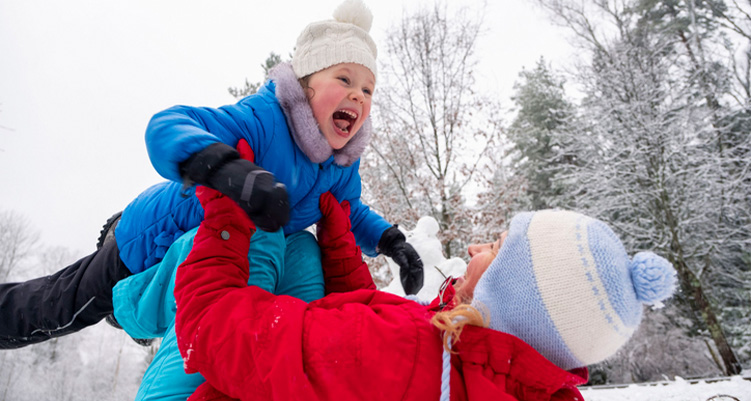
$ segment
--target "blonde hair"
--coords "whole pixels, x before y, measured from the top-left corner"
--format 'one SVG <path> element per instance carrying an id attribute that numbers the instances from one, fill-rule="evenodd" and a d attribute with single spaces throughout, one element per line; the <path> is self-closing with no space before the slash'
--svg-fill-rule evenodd
<path id="1" fill-rule="evenodd" d="M 443 346 L 446 351 L 452 352 L 450 346 L 454 344 L 458 341 L 463 330 L 467 324 L 487 328 L 489 325 L 489 320 L 486 315 L 467 303 L 461 303 L 451 310 L 438 312 L 431 318 L 430 322 L 436 327 L 443 332 Z M 449 345 L 449 337 L 452 341 Z"/>

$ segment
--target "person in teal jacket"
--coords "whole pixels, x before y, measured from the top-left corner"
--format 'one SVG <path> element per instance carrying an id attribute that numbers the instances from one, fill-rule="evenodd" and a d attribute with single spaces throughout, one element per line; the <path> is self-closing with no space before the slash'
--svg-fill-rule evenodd
<path id="1" fill-rule="evenodd" d="M 0 348 L 16 348 L 74 332 L 99 321 L 112 312 L 112 287 L 123 278 L 149 269 L 161 260 L 167 248 L 181 235 L 200 224 L 203 210 L 193 194 L 195 183 L 216 189 L 238 203 L 259 229 L 269 232 L 283 231 L 288 243 L 293 235 L 318 221 L 321 216 L 317 202 L 322 193 L 329 191 L 340 201 L 348 201 L 352 207 L 352 229 L 362 250 L 371 257 L 379 253 L 391 257 L 401 267 L 400 278 L 406 293 L 417 293 L 423 284 L 422 262 L 399 229 L 360 201 L 359 158 L 369 141 L 371 127 L 369 117 L 376 72 L 376 47 L 368 33 L 373 18 L 361 0 L 346 0 L 335 10 L 335 19 L 311 23 L 299 36 L 292 62 L 280 64 L 271 71 L 268 82 L 256 93 L 241 100 L 236 104 L 215 109 L 177 106 L 156 114 L 147 126 L 146 141 L 149 155 L 156 170 L 171 181 L 148 189 L 125 209 L 114 227 L 114 240 L 94 253 L 53 275 L 21 283 L 0 284 L 0 317 L 14 319 L 14 323 L 0 328 Z M 238 146 L 254 156 L 252 161 L 240 156 Z M 55 301 L 52 308 L 39 308 L 50 299 Z"/>
<path id="2" fill-rule="evenodd" d="M 206 380 L 199 374 L 186 374 L 183 369 L 183 361 L 178 349 L 174 325 L 175 321 L 176 306 L 173 293 L 177 268 L 189 254 L 197 228 L 186 233 L 173 243 L 158 267 L 127 278 L 119 282 L 113 290 L 114 313 L 118 321 L 129 335 L 135 338 L 152 338 L 163 337 L 157 353 L 144 374 L 136 397 L 138 401 L 153 400 L 185 400 Z M 307 231 L 301 231 L 285 238 L 281 232 L 270 233 L 258 230 L 251 240 L 248 254 L 250 275 L 249 285 L 254 285 L 272 293 L 289 295 L 308 302 L 321 298 L 324 294 L 324 282 L 320 265 L 320 251 L 313 235 Z M 318 263 L 307 263 L 311 259 Z"/>

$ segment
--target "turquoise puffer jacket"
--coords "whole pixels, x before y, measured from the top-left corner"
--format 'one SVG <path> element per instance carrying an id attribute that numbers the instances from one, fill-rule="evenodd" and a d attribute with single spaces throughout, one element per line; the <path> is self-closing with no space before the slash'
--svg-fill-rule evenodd
<path id="1" fill-rule="evenodd" d="M 176 307 L 173 293 L 177 268 L 187 257 L 192 247 L 197 228 L 185 233 L 170 246 L 162 261 L 153 268 L 119 281 L 113 289 L 113 305 L 116 318 L 126 332 L 134 338 L 163 338 L 158 351 L 144 375 L 136 397 L 136 401 L 171 401 L 186 400 L 204 380 L 200 374 L 186 374 L 183 368 L 183 361 L 178 349 L 174 326 Z M 324 283 L 319 248 L 312 234 L 303 231 L 285 237 L 281 231 L 271 233 L 258 231 L 252 236 L 248 253 L 249 285 L 253 285 L 275 294 L 289 295 L 309 302 L 324 296 Z"/>
<path id="2" fill-rule="evenodd" d="M 299 231 L 317 222 L 322 216 L 319 209 L 319 196 L 329 190 L 338 201 L 349 200 L 351 207 L 352 230 L 364 254 L 377 256 L 376 247 L 382 233 L 392 225 L 361 202 L 361 179 L 359 173 L 359 158 L 370 138 L 369 120 L 342 150 L 332 150 L 321 134 L 303 91 L 289 65 L 283 63 L 272 72 L 271 78 L 259 92 L 243 99 L 236 104 L 213 109 L 176 106 L 155 115 L 148 126 L 146 140 L 150 158 L 157 171 L 173 183 L 156 185 L 137 198 L 125 210 L 115 232 L 121 258 L 133 273 L 140 272 L 161 260 L 168 246 L 183 233 L 199 224 L 204 213 L 191 187 L 183 191 L 178 164 L 213 143 L 222 142 L 235 147 L 240 139 L 246 140 L 255 154 L 255 163 L 270 172 L 287 187 L 291 210 L 289 223 L 283 227 L 286 236 Z"/>

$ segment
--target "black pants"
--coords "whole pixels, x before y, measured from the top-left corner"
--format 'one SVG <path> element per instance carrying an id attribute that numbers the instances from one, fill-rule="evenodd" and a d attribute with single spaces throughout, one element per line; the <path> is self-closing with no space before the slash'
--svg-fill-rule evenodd
<path id="1" fill-rule="evenodd" d="M 113 312 L 112 289 L 116 282 L 132 274 L 120 259 L 116 241 L 105 242 L 100 249 L 52 275 L 23 282 L 0 284 L 0 349 L 9 349 L 18 348 L 73 333 L 98 322 Z"/>

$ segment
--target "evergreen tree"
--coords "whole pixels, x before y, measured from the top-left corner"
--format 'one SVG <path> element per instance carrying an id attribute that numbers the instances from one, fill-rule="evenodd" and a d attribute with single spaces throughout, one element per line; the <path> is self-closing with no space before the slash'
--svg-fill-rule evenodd
<path id="1" fill-rule="evenodd" d="M 566 99 L 564 89 L 564 80 L 555 76 L 542 57 L 532 71 L 523 70 L 520 74 L 521 81 L 515 84 L 515 94 L 512 98 L 517 108 L 516 115 L 507 132 L 509 140 L 513 142 L 513 173 L 519 177 L 526 183 L 523 196 L 518 197 L 514 210 L 538 210 L 560 205 L 565 190 L 558 176 L 563 164 L 575 162 L 574 155 L 563 155 L 561 151 L 566 145 L 559 143 L 563 137 L 560 133 L 569 128 L 568 124 L 574 113 L 573 105 Z"/>
<path id="2" fill-rule="evenodd" d="M 240 99 L 255 93 L 258 91 L 268 77 L 270 70 L 275 66 L 283 61 L 280 55 L 273 52 L 272 51 L 261 66 L 264 71 L 264 81 L 251 83 L 246 79 L 243 87 L 234 87 L 228 88 L 229 93 L 235 98 Z"/>

